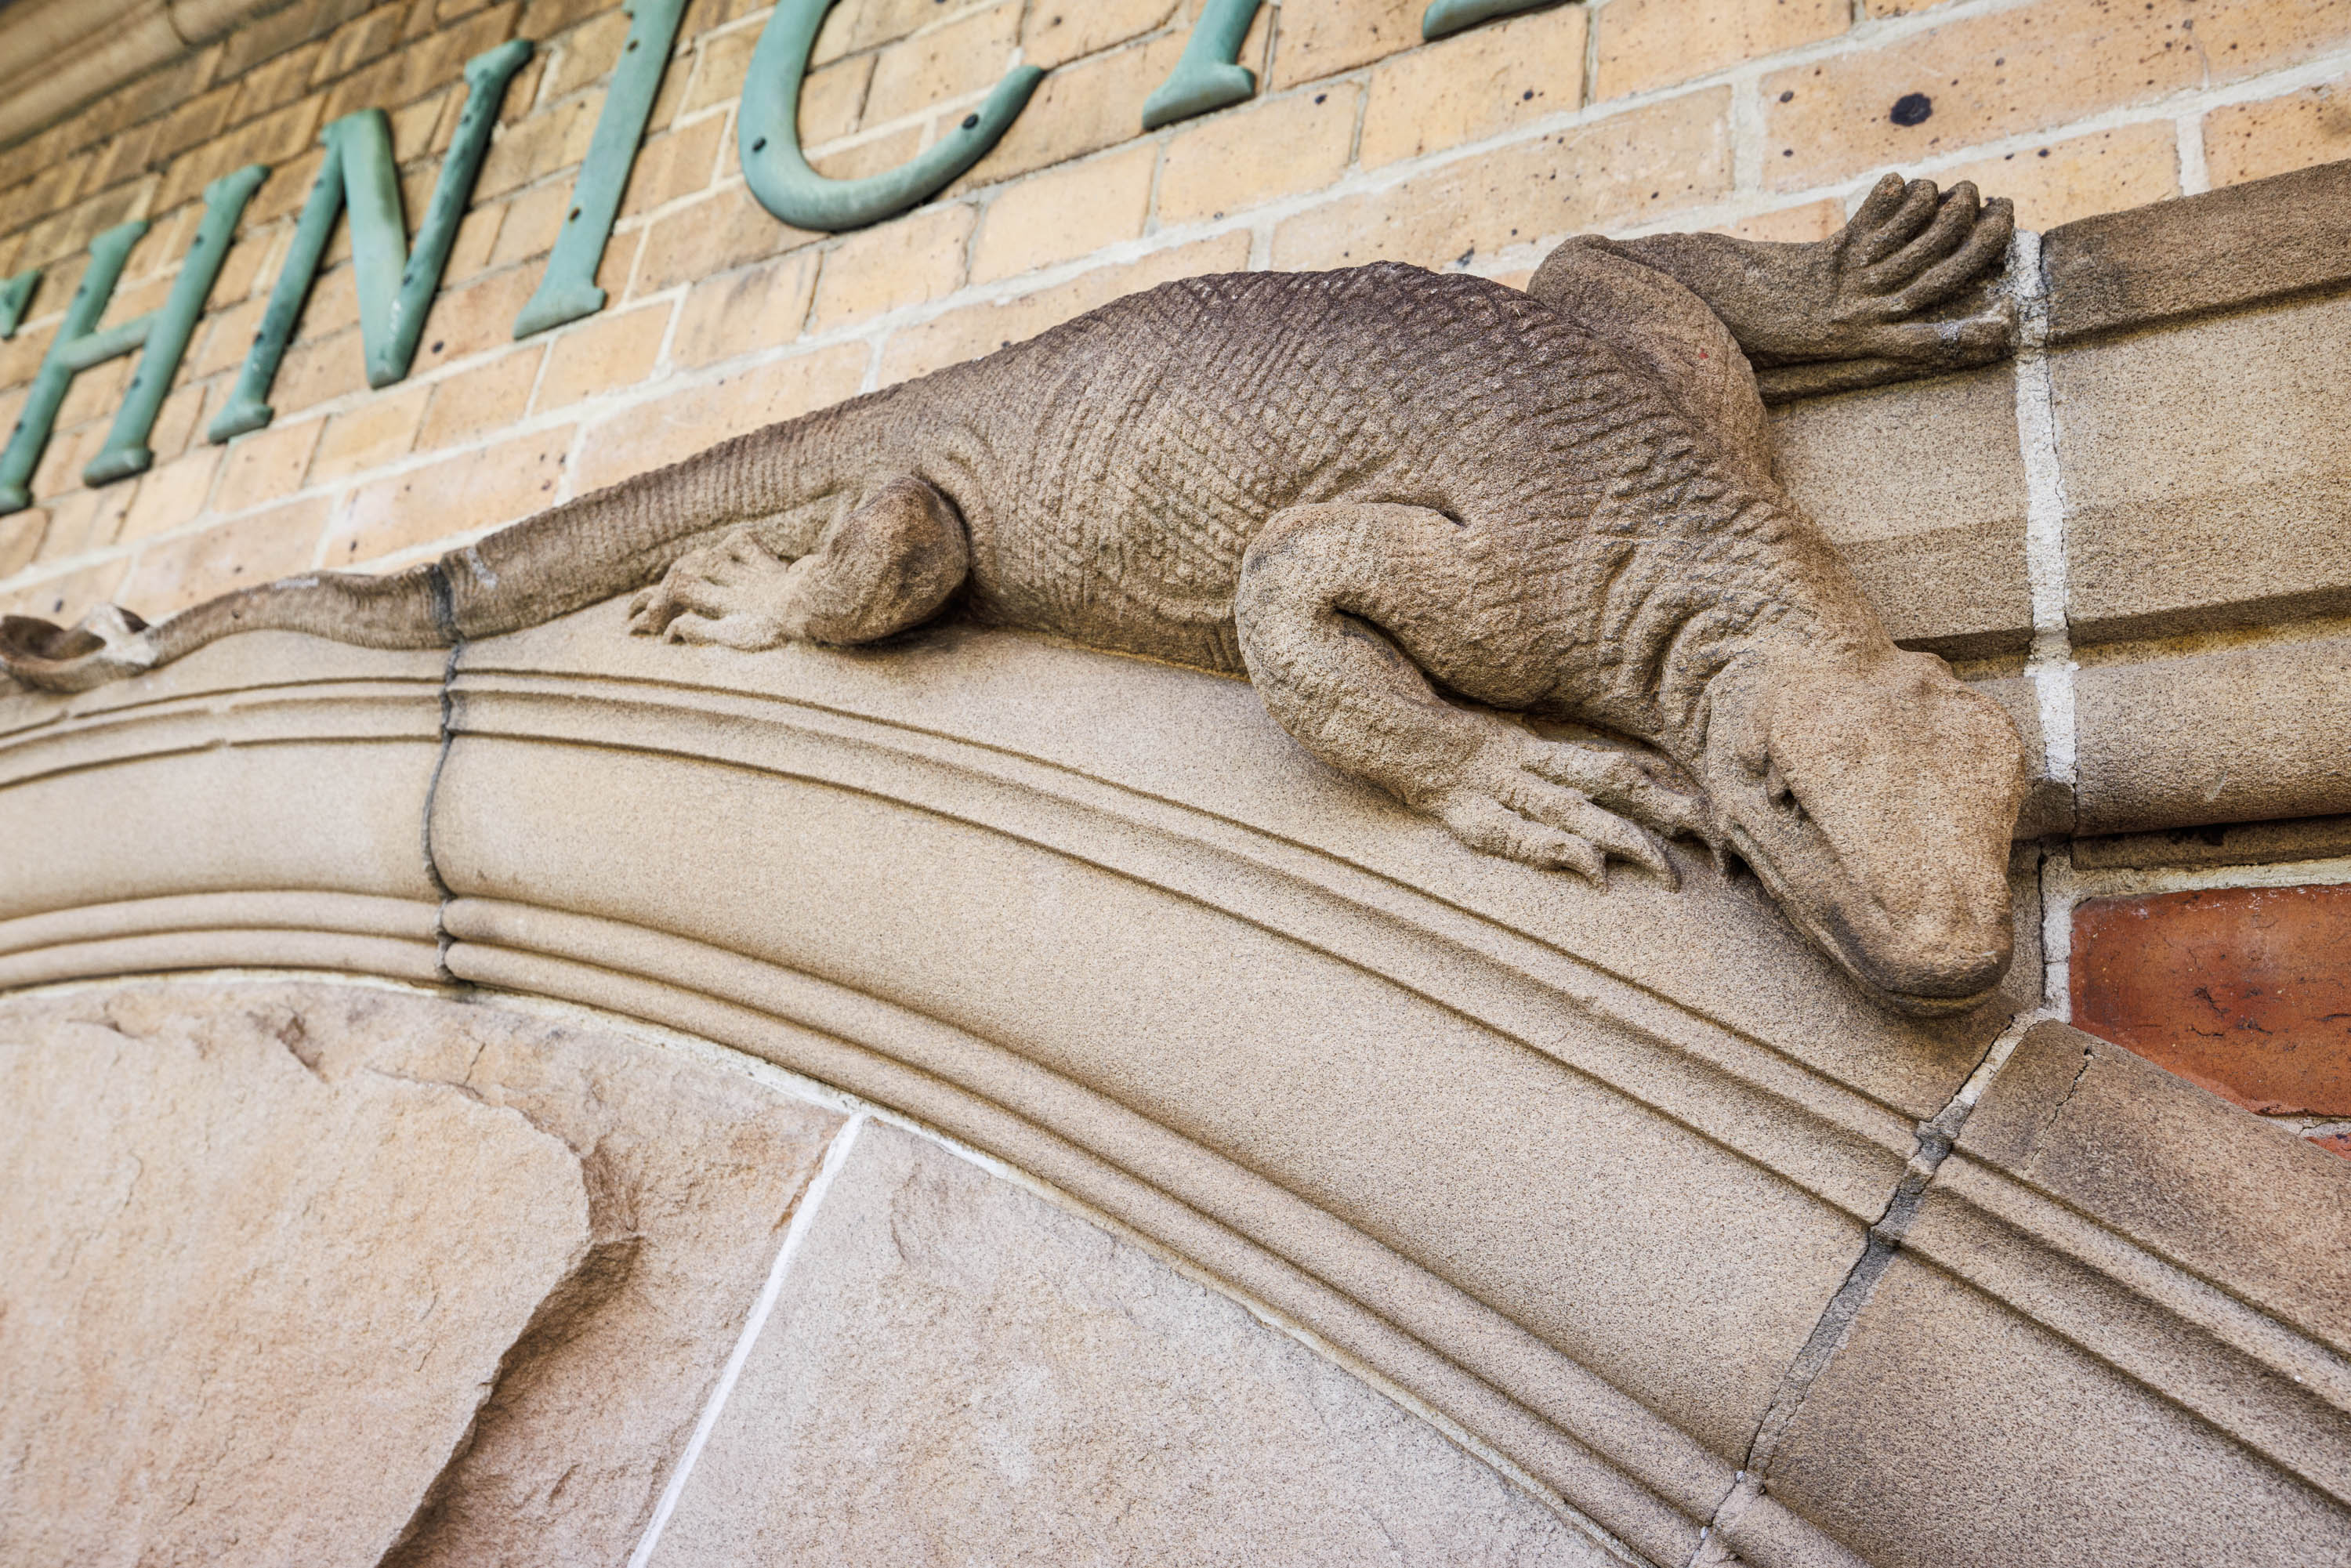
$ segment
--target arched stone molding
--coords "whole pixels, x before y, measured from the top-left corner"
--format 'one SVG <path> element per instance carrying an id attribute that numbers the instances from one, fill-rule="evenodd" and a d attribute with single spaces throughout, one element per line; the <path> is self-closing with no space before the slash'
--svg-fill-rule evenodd
<path id="1" fill-rule="evenodd" d="M 2314 1539 L 2351 1543 L 2351 1320 L 2279 1257 L 2349 1225 L 2338 1161 L 2155 1084 L 2175 1135 L 2133 1156 L 2199 1168 L 2214 1139 L 2236 1139 L 2236 1166 L 2307 1197 L 2292 1219 L 2222 1202 L 2185 1227 L 2042 1169 L 2043 1142 L 2080 1111 L 2061 1080 L 2038 1121 L 2015 1107 L 2049 1084 L 1995 1071 L 2039 983 L 2028 896 L 2010 1004 L 1928 1024 L 1876 1010 L 1792 933 L 1755 888 L 1684 855 L 1682 893 L 1621 873 L 1604 892 L 1469 853 L 1436 827 L 1322 770 L 1281 736 L 1244 685 L 1019 637 L 948 626 L 881 651 L 743 655 L 631 641 L 613 604 L 442 660 L 255 635 L 116 688 L 0 707 L 0 811 L 23 850 L 0 874 L 0 985 L 224 964 L 335 968 L 548 996 L 716 1040 L 898 1111 L 1034 1174 L 1291 1319 L 1467 1430 L 1650 1562 L 1687 1563 L 1710 1536 L 1754 1564 L 1947 1560 L 1961 1519 L 1977 1561 L 2094 1561 L 2125 1518 L 2210 1561 L 2306 1561 Z M 2011 1141 L 1942 1157 L 1978 1094 Z M 2071 1446 L 2000 1440 L 1999 1410 L 2028 1411 Z M 2043 1490 L 2051 1507 L 1971 1513 L 1993 1484 Z M 2275 1245 L 2212 1246 L 2222 1228 L 2267 1223 Z M 2153 1465 L 2171 1473 L 2159 1497 L 2119 1480 Z M 2074 1054 L 2035 1034 L 2016 1061 Z M 2132 1111 L 2099 1135 L 2129 1143 Z"/>

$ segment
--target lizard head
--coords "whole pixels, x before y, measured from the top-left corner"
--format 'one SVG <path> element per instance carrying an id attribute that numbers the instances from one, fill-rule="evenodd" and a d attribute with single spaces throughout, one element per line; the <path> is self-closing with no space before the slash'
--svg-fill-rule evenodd
<path id="1" fill-rule="evenodd" d="M 1860 656 L 1758 651 L 1732 663 L 1712 683 L 1702 768 L 1719 842 L 1743 858 L 1788 915 L 1815 943 L 1892 1009 L 1917 1016 L 1958 1011 L 1976 1004 L 2002 978 L 2011 958 L 2012 931 L 2008 867 L 2013 827 L 2027 787 L 2023 749 L 2012 722 L 1995 702 L 1960 683 L 1938 657 L 1890 649 Z"/>

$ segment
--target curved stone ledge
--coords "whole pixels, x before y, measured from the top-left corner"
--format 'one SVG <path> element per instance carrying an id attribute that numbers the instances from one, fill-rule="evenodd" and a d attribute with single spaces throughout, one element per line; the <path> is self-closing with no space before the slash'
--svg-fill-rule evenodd
<path id="1" fill-rule="evenodd" d="M 2218 1519 L 2208 1486 L 2252 1484 L 2292 1503 L 2298 1537 L 2211 1536 L 2231 1562 L 2306 1561 L 2314 1541 L 2351 1542 L 2343 1343 L 2319 1320 L 2260 1305 L 2224 1249 L 2199 1254 L 1969 1153 L 1929 1181 L 1960 1088 L 2039 979 L 2029 898 L 2012 1003 L 1927 1024 L 1878 1011 L 1798 939 L 1755 889 L 1677 850 L 1684 891 L 1620 873 L 1605 891 L 1468 853 L 1434 825 L 1319 768 L 1288 741 L 1238 682 L 953 625 L 876 652 L 738 654 L 632 641 L 611 605 L 461 653 L 444 694 L 440 661 L 255 635 L 103 694 L 0 704 L 0 823 L 28 850 L 0 874 L 0 985 L 188 967 L 321 967 L 414 977 L 435 960 L 456 981 L 572 1002 L 715 1040 L 902 1112 L 1037 1175 L 1302 1324 L 1476 1436 L 1650 1562 L 1687 1562 L 1707 1528 L 1756 1565 L 1916 1559 L 1941 1503 L 1916 1469 L 1862 1497 L 1835 1480 L 1851 1457 L 1918 1422 L 1812 1351 L 1822 1333 L 1852 1333 L 1932 1386 L 1935 1346 L 1886 1335 L 1887 1300 L 1968 1300 L 1998 1331 L 1968 1352 L 2016 1373 L 2010 1396 L 2045 1415 L 2032 1379 L 2086 1355 L 2126 1465 L 2162 1462 L 2175 1476 L 2166 1495 L 2083 1503 Z M 2006 1523 L 2019 1563 L 2074 1527 L 2031 1509 Z M 1910 1258 L 1874 1264 L 1917 1213 Z"/>

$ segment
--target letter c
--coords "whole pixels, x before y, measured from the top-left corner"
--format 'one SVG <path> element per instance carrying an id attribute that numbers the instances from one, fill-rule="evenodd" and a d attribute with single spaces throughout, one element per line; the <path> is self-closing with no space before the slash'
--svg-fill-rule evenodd
<path id="1" fill-rule="evenodd" d="M 995 146 L 1026 106 L 1045 71 L 1030 66 L 1019 66 L 999 81 L 980 109 L 910 161 L 876 175 L 840 181 L 820 175 L 807 162 L 800 148 L 797 120 L 801 86 L 818 32 L 835 0 L 779 0 L 763 30 L 748 66 L 738 110 L 737 141 L 748 189 L 766 210 L 787 225 L 813 231 L 840 231 L 870 225 L 921 204 L 972 167 Z"/>

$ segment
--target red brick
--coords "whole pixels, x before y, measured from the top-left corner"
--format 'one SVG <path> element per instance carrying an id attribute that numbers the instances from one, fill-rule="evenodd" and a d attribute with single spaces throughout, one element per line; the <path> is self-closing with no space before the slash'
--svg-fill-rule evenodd
<path id="1" fill-rule="evenodd" d="M 2087 902 L 2075 911 L 2071 975 L 2074 1023 L 2257 1112 L 2351 1115 L 2351 886 L 2307 886 L 2278 889 L 2237 888 Z"/>

